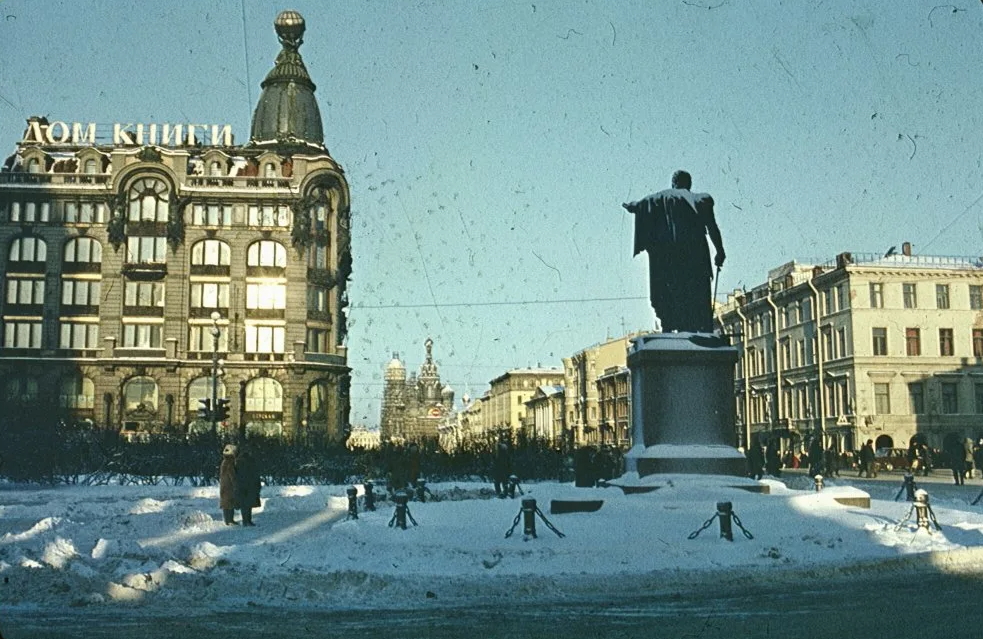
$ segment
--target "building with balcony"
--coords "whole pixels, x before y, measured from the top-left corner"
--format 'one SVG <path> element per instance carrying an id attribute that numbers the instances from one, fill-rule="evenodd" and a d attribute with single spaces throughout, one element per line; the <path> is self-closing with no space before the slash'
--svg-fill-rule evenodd
<path id="1" fill-rule="evenodd" d="M 314 85 L 299 53 L 305 23 L 297 12 L 284 11 L 274 24 L 282 49 L 263 83 L 247 144 L 235 145 L 228 125 L 115 124 L 110 137 L 102 136 L 95 125 L 30 118 L 24 136 L 0 171 L 0 260 L 5 276 L 0 305 L 0 400 L 6 413 L 35 402 L 57 403 L 69 419 L 87 419 L 110 429 L 183 432 L 194 427 L 200 399 L 216 394 L 231 401 L 228 427 L 264 434 L 299 436 L 316 433 L 340 440 L 348 427 L 350 377 L 345 345 L 346 286 L 351 272 L 349 188 L 343 171 L 325 145 Z M 216 352 L 222 365 L 212 367 Z"/>
<path id="2" fill-rule="evenodd" d="M 913 255 L 907 242 L 900 253 L 884 255 L 840 254 L 835 260 L 821 264 L 788 263 L 769 272 L 767 281 L 749 291 L 735 291 L 718 310 L 718 318 L 740 353 L 735 385 L 737 404 L 736 436 L 742 443 L 755 434 L 764 439 L 778 438 L 786 446 L 804 445 L 816 434 L 843 450 L 856 450 L 869 438 L 879 447 L 905 447 L 916 434 L 937 449 L 954 440 L 983 435 L 983 259 Z"/>
<path id="3" fill-rule="evenodd" d="M 627 444 L 631 434 L 629 401 L 630 397 L 630 385 L 628 381 L 627 356 L 630 339 L 641 334 L 636 332 L 586 348 L 563 360 L 566 421 L 570 439 L 575 445 Z"/>

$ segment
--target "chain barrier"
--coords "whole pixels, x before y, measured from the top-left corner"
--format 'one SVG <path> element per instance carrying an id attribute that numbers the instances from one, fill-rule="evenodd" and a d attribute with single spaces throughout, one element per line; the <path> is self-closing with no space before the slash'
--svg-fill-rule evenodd
<path id="1" fill-rule="evenodd" d="M 525 534 L 534 538 L 537 536 L 535 530 L 535 517 L 538 515 L 545 525 L 560 538 L 564 538 L 565 534 L 558 530 L 546 517 L 540 508 L 535 503 L 535 499 L 529 499 L 523 500 L 523 504 L 519 512 L 514 519 L 511 528 L 506 532 L 505 537 L 507 540 L 512 535 L 524 513 L 526 515 L 525 530 Z"/>
<path id="2" fill-rule="evenodd" d="M 707 529 L 718 516 L 716 512 L 712 517 L 705 521 L 703 525 L 699 528 L 688 535 L 688 539 L 692 540 L 696 538 L 700 533 Z"/>
<path id="3" fill-rule="evenodd" d="M 703 525 L 688 535 L 687 539 L 692 540 L 696 538 L 714 522 L 721 514 L 718 506 L 718 511 L 703 523 Z M 728 510 L 727 513 L 739 527 L 745 537 L 750 540 L 754 539 L 753 534 L 745 528 L 737 514 L 732 510 Z M 732 537 L 729 533 L 729 526 L 721 526 L 727 528 L 726 532 L 722 532 L 722 535 L 732 541 Z"/>
<path id="4" fill-rule="evenodd" d="M 733 520 L 741 530 L 745 537 L 750 540 L 754 538 L 752 534 L 744 527 L 740 519 L 736 513 L 732 513 Z"/>

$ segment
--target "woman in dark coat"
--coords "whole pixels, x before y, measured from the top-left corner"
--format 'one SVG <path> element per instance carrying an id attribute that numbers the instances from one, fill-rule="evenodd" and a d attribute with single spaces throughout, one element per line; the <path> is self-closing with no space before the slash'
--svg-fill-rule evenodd
<path id="1" fill-rule="evenodd" d="M 254 526 L 252 519 L 252 509 L 261 506 L 260 495 L 261 485 L 259 472 L 252 454 L 247 448 L 243 448 L 237 455 L 235 468 L 236 478 L 236 501 L 241 513 L 242 522 L 243 526 Z"/>
<path id="2" fill-rule="evenodd" d="M 236 501 L 237 484 L 236 479 L 236 447 L 230 444 L 225 446 L 219 471 L 220 497 L 220 507 L 223 512 L 225 525 L 235 525 L 234 516 Z"/>

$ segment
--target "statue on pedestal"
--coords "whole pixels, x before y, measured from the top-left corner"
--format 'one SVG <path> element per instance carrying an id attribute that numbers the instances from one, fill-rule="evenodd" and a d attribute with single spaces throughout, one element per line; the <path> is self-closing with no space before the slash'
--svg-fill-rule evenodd
<path id="1" fill-rule="evenodd" d="M 715 249 L 714 263 L 718 272 L 726 260 L 721 235 L 714 216 L 713 200 L 709 194 L 691 192 L 692 178 L 686 171 L 678 171 L 672 175 L 672 188 L 658 192 L 636 202 L 624 203 L 623 207 L 635 216 L 634 255 L 646 250 L 649 256 L 650 301 L 664 331 L 713 333 L 712 301 L 710 291 L 710 282 L 713 275 L 706 238 L 708 234 Z"/>

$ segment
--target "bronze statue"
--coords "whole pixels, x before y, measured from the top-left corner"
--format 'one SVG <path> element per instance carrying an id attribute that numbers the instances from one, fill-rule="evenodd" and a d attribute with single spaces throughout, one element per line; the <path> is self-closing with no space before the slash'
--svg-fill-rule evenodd
<path id="1" fill-rule="evenodd" d="M 635 202 L 622 204 L 624 208 L 635 215 L 634 255 L 646 250 L 649 255 L 650 300 L 664 332 L 713 332 L 712 307 L 710 289 L 712 273 L 706 235 L 710 237 L 715 249 L 714 263 L 719 273 L 725 258 L 721 235 L 714 216 L 713 200 L 708 193 L 691 193 L 691 175 L 684 171 L 678 171 L 672 175 L 672 187 Z"/>

